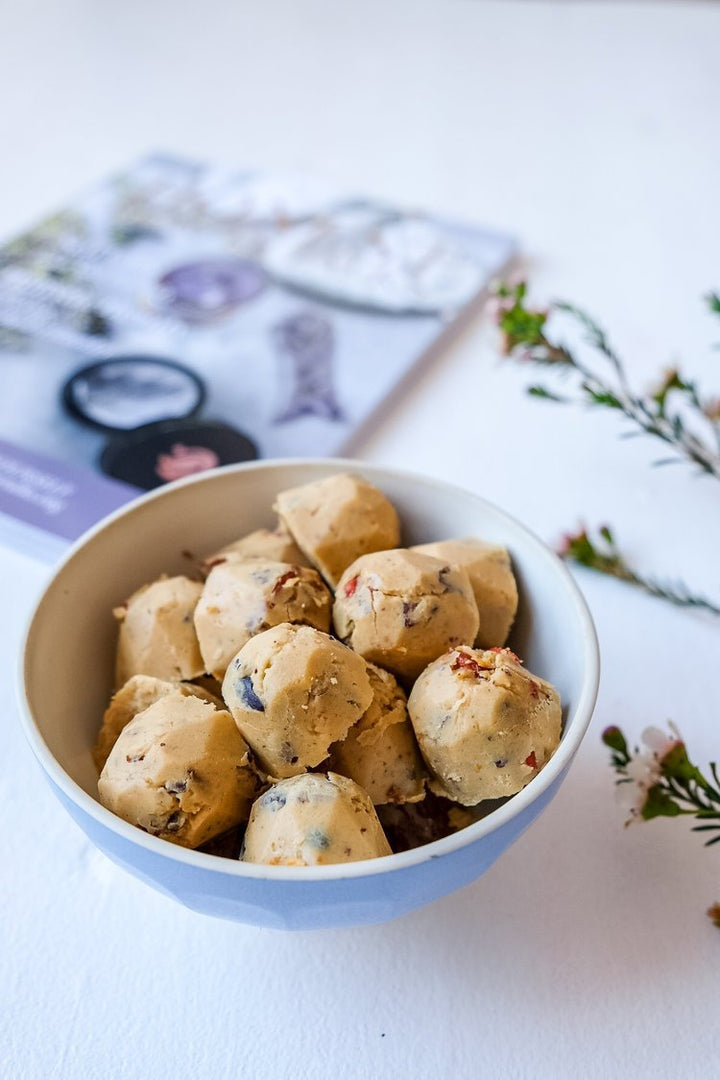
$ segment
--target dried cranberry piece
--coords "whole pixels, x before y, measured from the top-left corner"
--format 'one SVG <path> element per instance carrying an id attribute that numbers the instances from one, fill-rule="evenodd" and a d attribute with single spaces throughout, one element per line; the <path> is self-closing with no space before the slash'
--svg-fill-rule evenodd
<path id="1" fill-rule="evenodd" d="M 488 651 L 498 654 L 502 653 L 508 656 L 518 664 L 522 664 L 523 662 L 513 651 L 505 647 L 491 647 Z"/>
<path id="2" fill-rule="evenodd" d="M 276 595 L 289 580 L 296 579 L 300 577 L 299 569 L 297 567 L 293 567 L 280 576 L 276 581 L 272 589 L 272 595 Z"/>
<path id="3" fill-rule="evenodd" d="M 345 585 L 343 590 L 345 598 L 350 598 L 355 594 L 357 587 L 359 575 L 354 575 Z"/>
<path id="4" fill-rule="evenodd" d="M 455 671 L 460 670 L 467 670 L 477 677 L 481 677 L 482 669 L 479 663 L 473 658 L 464 653 L 457 653 L 455 658 L 451 666 L 451 670 Z"/>

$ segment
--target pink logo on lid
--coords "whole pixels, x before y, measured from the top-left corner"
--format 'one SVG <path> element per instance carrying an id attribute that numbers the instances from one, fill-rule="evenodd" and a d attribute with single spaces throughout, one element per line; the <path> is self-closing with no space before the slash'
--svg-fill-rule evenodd
<path id="1" fill-rule="evenodd" d="M 192 474 L 208 470 L 220 465 L 220 459 L 214 451 L 206 447 L 190 447 L 180 443 L 174 443 L 169 454 L 159 454 L 155 468 L 155 472 L 164 482 L 170 482 Z"/>

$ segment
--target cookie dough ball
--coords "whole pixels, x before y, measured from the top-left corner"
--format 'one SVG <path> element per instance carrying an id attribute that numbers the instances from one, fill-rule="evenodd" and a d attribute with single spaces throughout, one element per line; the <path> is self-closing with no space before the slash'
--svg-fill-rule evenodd
<path id="1" fill-rule="evenodd" d="M 363 860 L 388 855 L 392 853 L 368 794 L 352 780 L 331 772 L 326 775 L 310 773 L 283 780 L 264 793 L 254 804 L 247 827 L 242 858 L 245 862 L 292 866 L 322 865 Z"/>
<path id="2" fill-rule="evenodd" d="M 332 595 L 316 571 L 297 565 L 255 559 L 247 561 L 225 561 L 211 570 L 194 613 L 194 623 L 205 669 L 219 679 L 223 678 L 230 660 L 251 637 L 275 625 L 286 622 L 306 624 L 327 632 L 330 628 Z"/>
<path id="3" fill-rule="evenodd" d="M 215 564 L 232 559 L 252 559 L 256 558 L 302 566 L 310 566 L 307 560 L 284 527 L 280 525 L 275 530 L 259 529 L 237 540 L 203 559 L 201 565 L 203 571 L 206 575 Z"/>
<path id="4" fill-rule="evenodd" d="M 248 748 L 228 712 L 217 710 L 211 704 L 178 692 L 167 695 L 136 716 L 120 733 L 101 774 L 98 787 L 101 802 L 116 815 L 152 834 L 188 848 L 195 848 L 247 819 L 258 785 L 257 779 L 249 764 Z"/>
<path id="5" fill-rule="evenodd" d="M 116 665 L 116 686 L 122 686 L 132 675 L 143 674 L 166 680 L 189 680 L 203 674 L 204 666 L 194 628 L 193 613 L 202 592 L 202 585 L 183 576 L 163 578 L 136 591 L 124 605 L 116 609 L 114 613 L 120 624 Z"/>
<path id="6" fill-rule="evenodd" d="M 101 728 L 93 752 L 93 757 L 98 771 L 102 771 L 110 752 L 120 733 L 135 716 L 168 694 L 179 693 L 185 696 L 195 696 L 203 700 L 211 702 L 216 708 L 224 709 L 224 704 L 221 699 L 202 687 L 191 683 L 175 683 L 143 675 L 134 675 L 113 696 L 104 714 Z"/>
<path id="7" fill-rule="evenodd" d="M 465 805 L 512 795 L 521 790 L 547 762 L 559 744 L 562 720 L 560 698 L 552 685 L 524 669 L 516 656 L 507 649 L 479 650 L 464 647 L 451 651 L 431 664 L 415 683 L 408 703 L 409 713 L 423 756 L 436 780 L 434 791 Z"/>
<path id="8" fill-rule="evenodd" d="M 367 668 L 374 697 L 370 706 L 357 723 L 351 728 L 343 742 L 333 745 L 327 764 L 329 769 L 352 779 L 366 791 L 374 804 L 417 802 L 424 798 L 426 772 L 408 716 L 406 695 L 390 673 L 368 663 Z"/>
<path id="9" fill-rule="evenodd" d="M 347 568 L 338 585 L 334 607 L 334 623 L 338 636 L 368 660 L 389 670 L 401 678 L 412 680 L 432 661 L 453 646 L 473 642 L 477 633 L 479 621 L 477 607 L 467 573 L 431 556 L 402 548 L 363 556 Z"/>
<path id="10" fill-rule="evenodd" d="M 373 693 L 365 663 L 347 647 L 316 629 L 300 625 L 282 624 L 251 638 L 228 666 L 223 685 L 223 697 L 242 734 L 256 755 L 260 768 L 273 778 L 290 777 L 316 766 L 326 758 L 330 744 L 343 737 L 371 704 Z"/>
<path id="11" fill-rule="evenodd" d="M 476 647 L 487 648 L 505 645 L 516 614 L 518 603 L 518 591 L 508 552 L 504 547 L 487 543 L 475 538 L 442 541 L 418 546 L 411 549 L 445 560 L 451 565 L 465 570 L 469 578 L 479 611 L 480 625 L 475 641 Z"/>
<path id="12" fill-rule="evenodd" d="M 400 541 L 399 521 L 395 509 L 383 493 L 359 476 L 340 474 L 280 493 L 275 506 L 282 520 L 312 564 L 318 568 L 328 582 L 334 587 L 343 571 L 362 554 L 396 547 Z"/>

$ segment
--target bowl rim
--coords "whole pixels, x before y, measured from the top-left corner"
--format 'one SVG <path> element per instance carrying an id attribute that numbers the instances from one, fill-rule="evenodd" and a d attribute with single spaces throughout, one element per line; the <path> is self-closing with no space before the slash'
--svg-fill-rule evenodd
<path id="1" fill-rule="evenodd" d="M 353 458 L 273 458 L 219 467 L 167 484 L 134 499 L 107 515 L 82 534 L 72 545 L 54 569 L 26 622 L 19 657 L 17 694 L 24 733 L 38 761 L 50 779 L 70 801 L 101 826 L 154 855 L 208 872 L 223 873 L 233 878 L 306 883 L 366 877 L 408 869 L 468 847 L 511 822 L 561 778 L 578 749 L 592 718 L 599 686 L 600 658 L 596 631 L 590 611 L 580 589 L 561 559 L 524 524 L 485 498 L 459 486 L 409 470 L 372 464 Z M 192 850 L 151 835 L 121 819 L 88 794 L 57 761 L 40 732 L 29 702 L 27 668 L 36 618 L 49 591 L 70 561 L 94 538 L 147 503 L 173 497 L 174 492 L 228 474 L 267 470 L 278 468 L 326 468 L 330 471 L 374 474 L 379 487 L 384 475 L 400 481 L 409 480 L 471 499 L 521 533 L 536 548 L 551 572 L 560 577 L 570 594 L 582 634 L 584 672 L 579 697 L 572 715 L 568 716 L 561 743 L 549 762 L 523 789 L 485 817 L 448 836 L 407 851 L 355 862 L 303 867 L 272 866 L 246 862 Z"/>

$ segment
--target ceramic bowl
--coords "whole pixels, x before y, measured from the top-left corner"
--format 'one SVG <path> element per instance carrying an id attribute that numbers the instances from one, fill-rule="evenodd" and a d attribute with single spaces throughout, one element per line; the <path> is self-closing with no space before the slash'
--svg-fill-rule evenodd
<path id="1" fill-rule="evenodd" d="M 587 728 L 595 704 L 599 672 L 596 636 L 586 604 L 563 563 L 521 524 L 478 496 L 433 479 L 353 461 L 298 460 L 251 463 L 207 472 L 149 493 L 100 522 L 76 543 L 56 571 L 37 606 L 27 633 L 22 664 L 20 695 L 26 731 L 33 750 L 59 800 L 92 842 L 116 863 L 155 888 L 199 912 L 263 926 L 306 929 L 376 923 L 398 917 L 477 879 L 527 828 L 555 796 Z M 272 505 L 277 492 L 342 470 L 360 473 L 386 493 L 399 510 L 405 545 L 470 534 L 504 544 L 510 551 L 520 590 L 519 614 L 509 643 L 531 670 L 556 685 L 563 701 L 564 733 L 557 753 L 525 789 L 475 824 L 424 847 L 375 860 L 307 868 L 254 865 L 184 849 L 142 832 L 110 813 L 97 801 L 97 776 L 90 752 L 111 690 L 116 629 L 111 609 L 142 584 L 164 573 L 183 573 L 189 568 L 186 552 L 207 553 L 253 529 L 274 524 Z"/>

